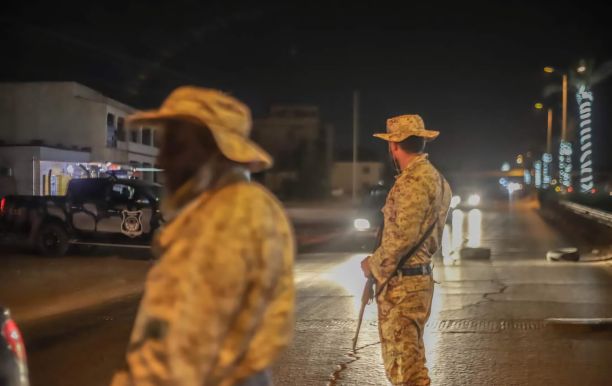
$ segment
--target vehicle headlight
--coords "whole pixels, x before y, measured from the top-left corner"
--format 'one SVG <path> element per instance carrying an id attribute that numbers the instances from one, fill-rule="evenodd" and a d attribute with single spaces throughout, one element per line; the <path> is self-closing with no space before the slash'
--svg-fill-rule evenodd
<path id="1" fill-rule="evenodd" d="M 508 184 L 507 189 L 510 195 L 511 194 L 514 193 L 513 192 L 521 190 L 523 187 L 520 183 L 513 182 Z"/>
<path id="2" fill-rule="evenodd" d="M 365 231 L 369 229 L 370 229 L 371 226 L 369 220 L 361 218 L 357 219 L 355 219 L 353 224 L 356 230 L 357 229 L 359 231 Z"/>
<path id="3" fill-rule="evenodd" d="M 473 206 L 477 206 L 480 204 L 481 198 L 478 194 L 473 194 L 469 196 L 468 201 L 468 205 Z"/>
<path id="4" fill-rule="evenodd" d="M 459 196 L 453 196 L 450 202 L 450 207 L 453 209 L 457 207 L 461 202 L 461 197 Z"/>

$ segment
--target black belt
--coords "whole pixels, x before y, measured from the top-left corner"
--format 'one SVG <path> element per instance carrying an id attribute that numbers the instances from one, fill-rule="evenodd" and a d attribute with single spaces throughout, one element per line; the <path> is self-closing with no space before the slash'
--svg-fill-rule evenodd
<path id="1" fill-rule="evenodd" d="M 430 265 L 428 264 L 423 264 L 417 266 L 405 267 L 397 271 L 402 274 L 400 275 L 407 276 L 432 275 L 432 269 Z"/>

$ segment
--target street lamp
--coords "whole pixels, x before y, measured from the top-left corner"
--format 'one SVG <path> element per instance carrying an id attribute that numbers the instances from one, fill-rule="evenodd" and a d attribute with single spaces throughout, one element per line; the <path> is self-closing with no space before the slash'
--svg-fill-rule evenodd
<path id="1" fill-rule="evenodd" d="M 547 110 L 547 121 L 546 144 L 546 149 L 541 160 L 535 161 L 538 163 L 534 164 L 536 176 L 536 187 L 548 188 L 551 180 L 552 146 L 552 120 L 553 112 L 550 106 Z M 539 110 L 543 110 L 545 106 L 541 103 L 537 103 L 536 106 Z"/>
<path id="2" fill-rule="evenodd" d="M 562 123 L 561 138 L 559 152 L 559 173 L 562 184 L 568 187 L 571 185 L 571 165 L 572 167 L 571 158 L 572 152 L 571 143 L 567 141 L 567 118 L 568 96 L 568 78 L 567 73 L 562 73 Z M 548 66 L 544 68 L 544 72 L 551 74 L 557 72 L 553 67 Z M 549 115 L 549 122 L 551 118 Z"/>
<path id="3" fill-rule="evenodd" d="M 568 77 L 566 73 L 562 73 L 562 101 L 563 105 L 562 110 L 562 128 L 561 139 L 566 141 L 567 129 L 567 111 Z M 557 72 L 559 72 L 552 67 L 548 66 L 544 68 L 544 72 L 551 74 Z"/>

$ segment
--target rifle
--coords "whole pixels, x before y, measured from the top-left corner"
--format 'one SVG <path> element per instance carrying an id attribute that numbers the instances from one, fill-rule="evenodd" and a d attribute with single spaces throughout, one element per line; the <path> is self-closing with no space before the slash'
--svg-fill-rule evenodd
<path id="1" fill-rule="evenodd" d="M 362 293 L 361 300 L 361 304 L 355 336 L 352 341 L 353 342 L 352 347 L 353 352 L 355 352 L 361 325 L 363 320 L 363 317 L 366 305 L 370 303 L 373 299 L 374 295 L 375 278 L 371 275 L 367 280 Z M 380 226 L 377 233 L 377 239 L 374 250 L 376 250 L 380 245 L 382 240 L 383 226 Z"/>
<path id="2" fill-rule="evenodd" d="M 366 305 L 372 300 L 374 292 L 374 288 L 375 280 L 371 275 L 368 279 L 364 287 L 362 294 L 361 301 L 361 305 L 359 315 L 358 322 L 354 338 L 353 337 L 352 351 L 355 352 L 358 338 L 361 326 Z"/>

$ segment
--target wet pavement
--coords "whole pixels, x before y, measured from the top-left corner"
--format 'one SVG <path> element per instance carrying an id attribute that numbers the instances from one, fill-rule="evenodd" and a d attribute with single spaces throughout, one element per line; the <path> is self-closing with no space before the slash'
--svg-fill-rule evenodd
<path id="1" fill-rule="evenodd" d="M 578 242 L 558 233 L 541 219 L 533 207 L 518 206 L 510 210 L 502 210 L 452 214 L 450 223 L 461 229 L 460 236 L 450 227 L 445 248 L 448 254 L 462 244 L 491 248 L 491 260 L 466 260 L 456 256 L 437 257 L 434 276 L 437 281 L 430 320 L 425 331 L 425 342 L 432 385 L 612 385 L 612 326 L 571 325 L 549 323 L 548 318 L 612 318 L 612 263 L 572 263 L 546 262 L 545 251 Z M 308 270 L 302 274 L 307 285 L 301 286 L 298 295 L 298 310 L 295 341 L 289 352 L 275 368 L 275 382 L 282 385 L 387 385 L 381 361 L 374 304 L 367 308 L 356 355 L 350 353 L 362 283 L 358 264 L 365 254 L 303 254 L 301 264 Z M 336 251 L 343 248 L 337 243 L 328 247 Z"/>
<path id="2" fill-rule="evenodd" d="M 612 326 L 550 324 L 547 318 L 612 318 L 612 264 L 608 262 L 589 263 L 547 262 L 544 257 L 547 250 L 574 243 L 542 220 L 532 207 L 517 207 L 510 211 L 502 209 L 455 213 L 450 220 L 461 233 L 449 227 L 444 248 L 446 256 L 435 259 L 435 277 L 437 281 L 431 318 L 424 333 L 430 372 L 433 385 L 612 385 Z M 365 255 L 351 250 L 354 244 L 350 237 L 339 237 L 332 242 L 299 255 L 295 272 L 297 290 L 295 341 L 272 369 L 275 385 L 387 385 L 381 361 L 374 304 L 367 307 L 356 355 L 349 355 L 363 282 L 358 263 Z M 107 385 L 113 370 L 120 366 L 139 298 L 135 296 L 22 326 L 28 347 L 33 386 L 57 386 Z M 491 260 L 466 260 L 451 252 L 464 243 L 491 248 Z"/>

